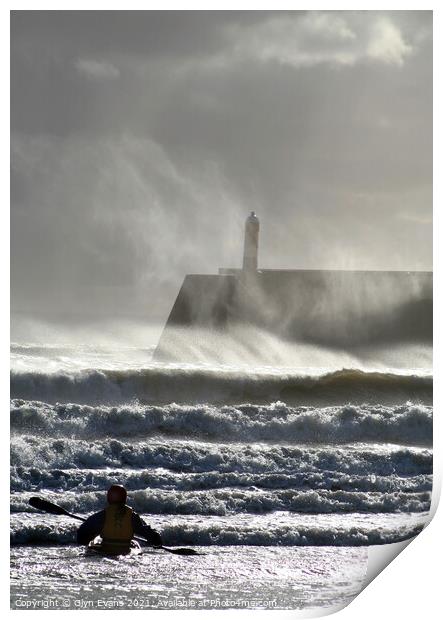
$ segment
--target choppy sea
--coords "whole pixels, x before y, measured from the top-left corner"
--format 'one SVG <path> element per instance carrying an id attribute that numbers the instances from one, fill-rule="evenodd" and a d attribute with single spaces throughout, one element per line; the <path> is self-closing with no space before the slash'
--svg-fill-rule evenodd
<path id="1" fill-rule="evenodd" d="M 365 365 L 320 367 L 161 363 L 153 360 L 154 345 L 141 348 L 109 345 L 15 342 L 11 348 L 11 542 L 12 608 L 263 609 L 307 609 L 344 605 L 360 591 L 366 574 L 368 546 L 402 541 L 417 534 L 427 521 L 432 489 L 432 369 Z M 195 557 L 174 556 L 157 549 L 119 560 L 88 557 L 75 543 L 76 520 L 39 513 L 27 503 L 32 495 L 44 497 L 83 517 L 103 508 L 106 488 L 115 481 L 127 486 L 130 504 L 162 535 L 165 546 L 192 546 L 203 554 Z"/>

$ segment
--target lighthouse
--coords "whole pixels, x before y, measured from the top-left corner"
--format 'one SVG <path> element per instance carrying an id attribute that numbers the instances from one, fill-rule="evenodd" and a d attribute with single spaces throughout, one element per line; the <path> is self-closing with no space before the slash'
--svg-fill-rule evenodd
<path id="1" fill-rule="evenodd" d="M 420 342 L 432 343 L 433 272 L 403 271 L 364 271 L 309 269 L 258 269 L 258 252 L 259 220 L 253 211 L 245 221 L 243 264 L 241 268 L 219 268 L 218 274 L 186 274 L 154 354 L 154 359 L 176 362 L 201 362 L 203 355 L 220 363 L 220 351 L 233 351 L 233 360 L 237 363 L 237 348 L 231 346 L 232 338 L 238 338 L 241 346 L 241 330 L 251 326 L 265 334 L 275 335 L 280 341 L 312 343 L 316 346 L 341 348 L 391 343 Z M 386 291 L 390 291 L 391 303 L 389 312 L 378 304 L 374 291 L 386 297 Z M 274 360 L 274 353 L 263 351 L 264 359 Z M 287 397 L 299 398 L 290 389 Z M 249 355 L 249 335 L 246 342 Z M 397 299 L 403 300 L 399 307 Z"/>
<path id="2" fill-rule="evenodd" d="M 254 211 L 252 211 L 246 220 L 245 227 L 244 254 L 243 259 L 243 272 L 256 272 L 258 264 L 258 248 L 259 226 L 259 221 Z"/>

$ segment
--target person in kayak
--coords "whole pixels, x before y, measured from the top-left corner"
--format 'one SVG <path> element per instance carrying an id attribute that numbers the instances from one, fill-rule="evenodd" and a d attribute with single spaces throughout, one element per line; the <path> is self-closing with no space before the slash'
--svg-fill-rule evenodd
<path id="1" fill-rule="evenodd" d="M 126 505 L 127 493 L 126 489 L 120 485 L 112 485 L 107 492 L 107 498 L 108 504 L 105 509 L 90 516 L 79 528 L 77 532 L 77 543 L 83 545 L 88 545 L 96 536 L 102 536 L 102 551 L 118 554 L 129 553 L 132 539 L 135 533 L 146 539 L 148 543 L 154 547 L 162 547 L 162 540 L 160 534 L 145 523 L 133 509 Z"/>

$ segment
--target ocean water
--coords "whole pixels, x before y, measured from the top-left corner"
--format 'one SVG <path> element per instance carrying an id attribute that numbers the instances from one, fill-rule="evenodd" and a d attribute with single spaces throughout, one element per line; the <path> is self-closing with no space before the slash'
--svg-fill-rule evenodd
<path id="1" fill-rule="evenodd" d="M 169 364 L 153 361 L 154 344 L 144 347 L 98 344 L 46 343 L 14 342 L 11 347 L 11 608 L 276 609 L 328 608 L 348 603 L 360 590 L 366 574 L 368 546 L 392 543 L 417 535 L 427 521 L 432 491 L 432 370 L 423 351 L 403 357 L 421 363 L 373 363 L 374 351 L 369 362 L 336 352 L 317 356 L 328 365 L 192 364 Z M 89 557 L 74 542 L 78 522 L 70 518 L 44 514 L 31 508 L 27 500 L 37 494 L 83 517 L 103 508 L 106 488 L 115 481 L 126 485 L 131 505 L 162 534 L 165 546 L 192 546 L 202 555 L 184 558 L 148 548 L 141 555 L 117 560 Z"/>

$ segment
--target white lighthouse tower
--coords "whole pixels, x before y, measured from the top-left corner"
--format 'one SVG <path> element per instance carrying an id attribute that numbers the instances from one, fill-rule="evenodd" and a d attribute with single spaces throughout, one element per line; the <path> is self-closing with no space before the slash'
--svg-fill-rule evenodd
<path id="1" fill-rule="evenodd" d="M 243 259 L 243 272 L 257 272 L 258 262 L 258 249 L 259 227 L 260 227 L 258 218 L 253 210 L 246 220 L 245 227 L 244 254 Z"/>

